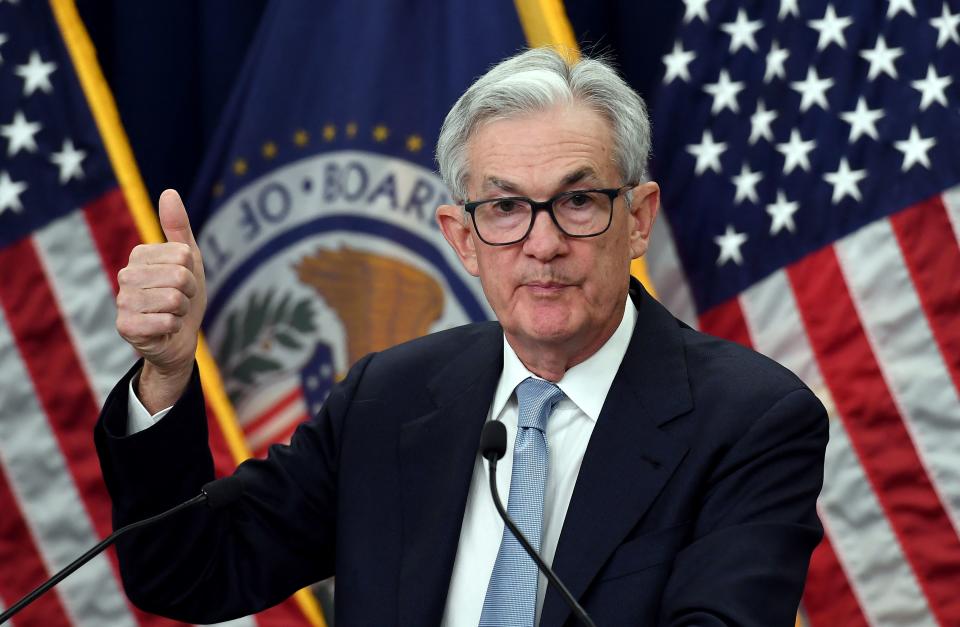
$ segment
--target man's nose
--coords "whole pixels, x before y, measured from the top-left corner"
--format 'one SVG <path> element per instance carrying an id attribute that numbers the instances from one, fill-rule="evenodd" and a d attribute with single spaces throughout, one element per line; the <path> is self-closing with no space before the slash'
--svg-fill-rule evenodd
<path id="1" fill-rule="evenodd" d="M 548 260 L 562 253 L 567 243 L 567 238 L 555 223 L 547 211 L 540 211 L 536 213 L 532 228 L 524 242 L 524 251 L 528 254 L 542 260 Z"/>

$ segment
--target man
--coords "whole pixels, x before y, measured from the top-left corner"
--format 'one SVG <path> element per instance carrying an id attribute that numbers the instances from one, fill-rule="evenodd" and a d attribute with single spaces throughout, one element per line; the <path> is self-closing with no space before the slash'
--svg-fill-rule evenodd
<path id="1" fill-rule="evenodd" d="M 219 621 L 276 603 L 298 588 L 336 573 L 336 625 L 560 625 L 573 620 L 557 592 L 547 587 L 494 512 L 477 446 L 484 421 L 503 420 L 509 435 L 498 484 L 511 512 L 598 625 L 792 625 L 811 552 L 822 536 L 814 505 L 820 488 L 827 427 L 823 406 L 791 373 L 742 347 L 704 336 L 679 323 L 629 278 L 630 261 L 645 253 L 659 203 L 659 187 L 648 179 L 649 125 L 642 101 L 606 64 L 590 59 L 569 66 L 554 52 L 540 48 L 506 60 L 481 77 L 452 108 L 436 149 L 441 173 L 460 203 L 437 209 L 438 225 L 468 271 L 478 277 L 498 321 L 444 331 L 359 360 L 316 417 L 299 428 L 289 447 L 274 447 L 268 459 L 241 465 L 245 496 L 222 512 L 195 511 L 175 517 L 162 531 L 146 531 L 119 546 L 124 581 L 131 598 L 143 608 L 190 621 Z M 95 436 L 118 525 L 149 516 L 194 495 L 212 476 L 200 387 L 192 360 L 205 299 L 200 254 L 177 194 L 168 191 L 160 199 L 160 220 L 170 243 L 136 248 L 120 277 L 117 329 L 145 357 L 109 397 Z"/>

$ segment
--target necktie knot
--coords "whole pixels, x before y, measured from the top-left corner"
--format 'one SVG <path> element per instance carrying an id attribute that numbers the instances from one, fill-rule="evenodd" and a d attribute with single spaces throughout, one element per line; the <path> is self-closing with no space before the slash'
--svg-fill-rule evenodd
<path id="1" fill-rule="evenodd" d="M 529 377 L 518 385 L 516 392 L 519 404 L 519 412 L 518 427 L 523 428 L 534 428 L 545 433 L 547 420 L 554 406 L 565 394 L 555 385 L 545 380 Z"/>

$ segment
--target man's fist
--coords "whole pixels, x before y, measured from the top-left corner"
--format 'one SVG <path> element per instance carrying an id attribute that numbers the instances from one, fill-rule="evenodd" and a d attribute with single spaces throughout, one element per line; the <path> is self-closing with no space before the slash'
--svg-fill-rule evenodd
<path id="1" fill-rule="evenodd" d="M 205 282 L 201 254 L 192 232 L 183 202 L 175 190 L 165 190 L 159 199 L 159 220 L 168 243 L 138 245 L 131 253 L 128 264 L 118 274 L 119 290 L 117 301 L 117 328 L 121 336 L 146 359 L 138 387 L 139 399 L 151 413 L 173 404 L 181 394 L 191 374 L 200 326 L 206 304 Z"/>

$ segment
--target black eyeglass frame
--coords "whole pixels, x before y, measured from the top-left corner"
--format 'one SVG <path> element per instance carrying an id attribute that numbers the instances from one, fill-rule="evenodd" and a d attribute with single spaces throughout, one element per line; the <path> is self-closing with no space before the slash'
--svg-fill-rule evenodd
<path id="1" fill-rule="evenodd" d="M 565 236 L 573 238 L 587 238 L 599 236 L 608 230 L 612 222 L 613 210 L 616 198 L 626 191 L 638 185 L 634 183 L 625 185 L 618 188 L 588 189 L 581 189 L 562 192 L 544 201 L 536 201 L 527 197 L 517 196 L 485 199 L 476 201 L 469 201 L 464 203 L 464 210 L 469 213 L 477 236 L 486 244 L 492 246 L 506 246 L 518 243 L 526 239 L 532 230 L 538 212 L 546 211 L 554 224 Z M 522 236 L 509 242 L 497 243 L 490 242 L 482 236 L 476 222 L 475 211 L 480 204 L 500 201 L 520 201 L 528 203 L 532 208 L 530 222 L 527 229 Z M 557 200 L 587 193 L 602 193 L 610 199 L 610 210 L 606 226 L 600 231 L 586 235 L 577 235 L 568 233 L 560 224 L 554 212 L 553 206 Z"/>

